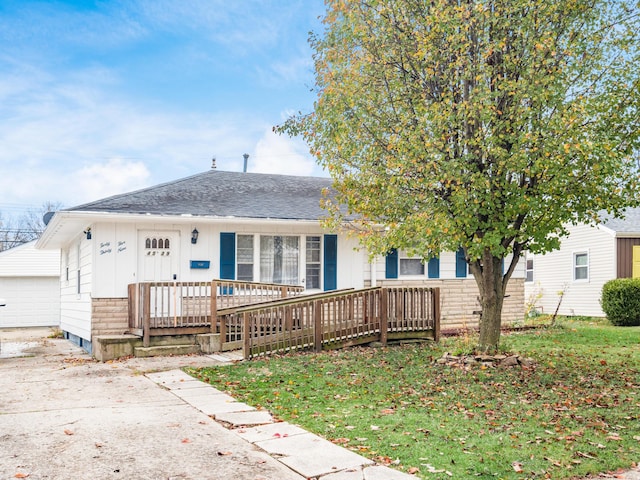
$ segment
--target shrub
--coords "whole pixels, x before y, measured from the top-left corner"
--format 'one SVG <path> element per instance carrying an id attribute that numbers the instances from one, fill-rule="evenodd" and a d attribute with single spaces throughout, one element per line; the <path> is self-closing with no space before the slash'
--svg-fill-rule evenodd
<path id="1" fill-rule="evenodd" d="M 640 278 L 631 279 L 626 278 L 624 279 L 616 279 L 605 283 L 602 290 L 601 305 L 604 312 L 613 325 L 622 326 L 640 326 Z"/>

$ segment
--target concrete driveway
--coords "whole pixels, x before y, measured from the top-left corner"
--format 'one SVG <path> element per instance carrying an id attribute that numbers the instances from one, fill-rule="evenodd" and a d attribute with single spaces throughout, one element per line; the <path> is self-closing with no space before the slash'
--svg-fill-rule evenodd
<path id="1" fill-rule="evenodd" d="M 176 368 L 189 365 L 198 366 L 215 364 L 217 360 L 204 356 L 192 356 L 127 360 L 100 364 L 66 340 L 42 338 L 47 331 L 29 330 L 0 331 L 0 341 L 5 349 L 22 341 L 23 353 L 31 357 L 3 358 L 0 346 L 0 479 L 188 479 L 299 480 L 303 478 L 285 466 L 145 376 L 146 372 Z"/>

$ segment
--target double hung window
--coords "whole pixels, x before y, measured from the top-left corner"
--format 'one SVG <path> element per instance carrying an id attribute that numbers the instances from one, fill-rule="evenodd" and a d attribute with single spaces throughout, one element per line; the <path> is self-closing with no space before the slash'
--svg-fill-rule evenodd
<path id="1" fill-rule="evenodd" d="M 321 236 L 306 236 L 306 268 L 305 289 L 320 289 L 321 287 L 320 281 L 321 281 Z"/>
<path id="2" fill-rule="evenodd" d="M 573 262 L 574 280 L 578 281 L 583 280 L 589 280 L 589 259 L 588 252 L 578 252 L 573 254 Z"/>

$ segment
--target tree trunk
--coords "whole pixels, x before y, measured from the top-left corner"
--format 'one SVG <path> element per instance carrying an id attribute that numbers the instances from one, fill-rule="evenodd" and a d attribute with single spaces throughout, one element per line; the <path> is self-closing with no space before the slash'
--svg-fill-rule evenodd
<path id="1" fill-rule="evenodd" d="M 506 283 L 502 265 L 503 259 L 499 257 L 495 257 L 486 249 L 481 261 L 470 262 L 470 267 L 478 286 L 480 294 L 480 302 L 482 310 L 480 321 L 480 334 L 478 347 L 481 352 L 488 353 L 496 353 L 499 344 L 501 327 L 502 313 Z"/>

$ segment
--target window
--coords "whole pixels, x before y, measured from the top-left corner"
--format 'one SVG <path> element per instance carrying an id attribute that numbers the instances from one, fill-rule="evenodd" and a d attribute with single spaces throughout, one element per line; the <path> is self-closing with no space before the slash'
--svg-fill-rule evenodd
<path id="1" fill-rule="evenodd" d="M 320 289 L 321 257 L 321 236 L 306 236 L 306 270 L 305 289 Z"/>
<path id="2" fill-rule="evenodd" d="M 526 259 L 526 266 L 525 268 L 526 272 L 526 276 L 525 281 L 528 282 L 533 282 L 533 277 L 534 261 L 532 256 L 527 256 Z"/>
<path id="3" fill-rule="evenodd" d="M 147 237 L 145 240 L 145 250 L 147 251 L 147 255 L 153 255 L 157 254 L 152 250 L 166 250 L 170 248 L 170 241 L 167 237 L 166 239 L 162 238 L 155 238 Z M 166 255 L 169 255 L 169 252 L 167 250 Z M 165 252 L 160 254 L 165 255 Z"/>
<path id="4" fill-rule="evenodd" d="M 580 252 L 578 253 L 574 253 L 573 258 L 574 280 L 589 280 L 589 265 L 588 252 Z"/>
<path id="5" fill-rule="evenodd" d="M 422 259 L 413 257 L 407 255 L 403 252 L 400 252 L 399 259 L 399 274 L 402 276 L 424 276 L 425 267 Z"/>
<path id="6" fill-rule="evenodd" d="M 81 251 L 80 244 L 77 245 L 76 254 L 76 263 L 77 271 L 76 292 L 79 296 L 81 293 L 81 266 L 80 268 L 81 262 Z"/>
<path id="7" fill-rule="evenodd" d="M 277 283 L 295 285 L 299 284 L 299 237 L 295 236 L 266 236 L 260 236 L 260 281 L 267 283 Z"/>
<path id="8" fill-rule="evenodd" d="M 254 239 L 253 235 L 247 235 L 237 234 L 237 280 L 244 281 L 253 281 L 254 275 L 253 276 L 254 258 Z"/>

